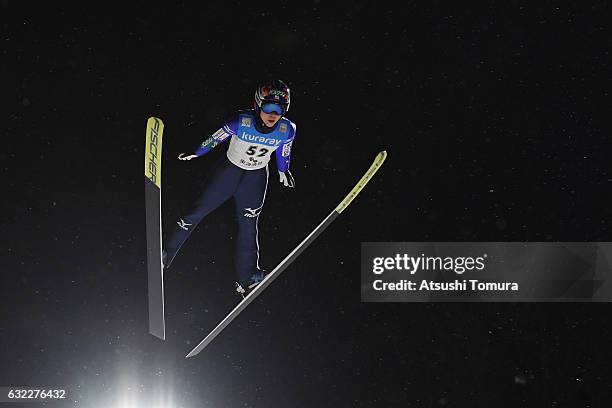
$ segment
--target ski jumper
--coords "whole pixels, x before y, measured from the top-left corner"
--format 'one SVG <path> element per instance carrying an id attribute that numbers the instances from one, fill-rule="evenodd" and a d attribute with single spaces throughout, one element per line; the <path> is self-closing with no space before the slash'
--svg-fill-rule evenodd
<path id="1" fill-rule="evenodd" d="M 208 176 L 202 193 L 191 210 L 181 217 L 169 234 L 165 249 L 167 253 L 167 265 L 171 262 L 185 241 L 203 218 L 229 199 L 234 197 L 238 228 L 238 234 L 236 242 L 235 265 L 238 281 L 241 285 L 245 285 L 251 275 L 259 269 L 258 219 L 265 200 L 268 178 L 268 166 L 272 153 L 276 153 L 277 170 L 285 172 L 290 168 L 291 148 L 296 132 L 296 125 L 288 119 L 282 117 L 273 128 L 262 128 L 256 125 L 256 111 L 240 111 L 237 116 L 228 121 L 197 148 L 194 154 L 202 156 L 220 144 L 230 140 L 226 156 L 216 163 Z"/>

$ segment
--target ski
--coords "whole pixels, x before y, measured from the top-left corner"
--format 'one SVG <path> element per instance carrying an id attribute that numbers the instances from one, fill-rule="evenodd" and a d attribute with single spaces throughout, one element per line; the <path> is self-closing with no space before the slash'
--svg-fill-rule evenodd
<path id="1" fill-rule="evenodd" d="M 226 326 L 232 321 L 267 287 L 329 226 L 334 220 L 339 215 L 347 208 L 374 175 L 383 163 L 387 155 L 386 151 L 381 151 L 376 157 L 369 169 L 350 192 L 330 214 L 283 260 L 264 278 L 262 282 L 251 291 L 193 350 L 186 355 L 187 359 L 198 354 L 219 335 Z"/>
<path id="2" fill-rule="evenodd" d="M 147 121 L 145 145 L 145 192 L 146 226 L 147 260 L 148 286 L 149 333 L 165 341 L 164 291 L 163 280 L 162 249 L 161 200 L 161 168 L 163 124 L 162 120 L 151 116 Z"/>

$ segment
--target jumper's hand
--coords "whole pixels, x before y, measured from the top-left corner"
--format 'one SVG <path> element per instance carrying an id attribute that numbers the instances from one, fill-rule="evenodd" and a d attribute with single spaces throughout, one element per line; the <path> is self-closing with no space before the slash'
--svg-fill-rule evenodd
<path id="1" fill-rule="evenodd" d="M 285 172 L 279 171 L 280 180 L 279 181 L 284 184 L 284 186 L 288 187 L 293 188 L 295 187 L 295 183 L 294 179 L 289 170 Z"/>
<path id="2" fill-rule="evenodd" d="M 182 161 L 188 160 L 186 161 L 193 159 L 193 158 L 197 158 L 198 156 L 193 154 L 189 155 L 185 155 L 185 153 L 180 153 L 178 157 L 179 160 L 184 160 Z"/>

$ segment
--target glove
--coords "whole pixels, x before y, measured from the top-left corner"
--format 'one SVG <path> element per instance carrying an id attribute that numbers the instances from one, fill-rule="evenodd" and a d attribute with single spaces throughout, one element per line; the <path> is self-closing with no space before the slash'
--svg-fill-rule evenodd
<path id="1" fill-rule="evenodd" d="M 279 170 L 280 182 L 284 184 L 284 186 L 288 187 L 293 188 L 295 187 L 295 183 L 294 179 L 289 170 L 288 169 L 285 173 Z"/>
<path id="2" fill-rule="evenodd" d="M 185 153 L 180 153 L 178 157 L 179 160 L 183 160 L 183 161 L 187 160 L 187 161 L 192 159 L 198 157 L 197 155 L 193 154 L 189 155 L 185 155 Z"/>

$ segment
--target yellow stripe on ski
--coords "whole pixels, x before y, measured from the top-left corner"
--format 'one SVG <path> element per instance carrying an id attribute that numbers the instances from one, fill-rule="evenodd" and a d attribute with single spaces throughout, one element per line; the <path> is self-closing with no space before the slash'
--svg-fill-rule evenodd
<path id="1" fill-rule="evenodd" d="M 340 213 L 349 206 L 349 205 L 355 198 L 382 165 L 385 160 L 387 156 L 387 151 L 381 151 L 376 157 L 374 161 L 368 170 L 355 186 L 336 208 L 335 211 Z"/>
<path id="2" fill-rule="evenodd" d="M 149 179 L 159 188 L 161 188 L 161 174 L 162 138 L 164 125 L 161 119 L 153 117 L 150 117 L 147 122 L 145 145 L 145 176 Z"/>

